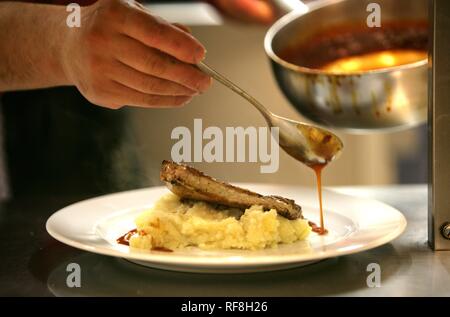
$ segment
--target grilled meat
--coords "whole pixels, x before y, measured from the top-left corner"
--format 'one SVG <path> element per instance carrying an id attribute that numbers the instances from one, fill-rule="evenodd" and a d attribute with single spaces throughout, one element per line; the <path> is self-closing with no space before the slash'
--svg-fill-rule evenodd
<path id="1" fill-rule="evenodd" d="M 302 218 L 301 207 L 293 200 L 277 196 L 266 196 L 241 188 L 237 187 L 210 177 L 195 169 L 186 165 L 178 164 L 174 162 L 163 160 L 160 176 L 161 180 L 165 182 L 168 188 L 175 194 L 182 198 L 187 199 L 200 200 L 231 207 L 244 209 L 248 208 L 252 205 L 259 205 L 268 210 L 272 209 L 276 209 L 279 215 L 291 220 L 295 219 Z"/>

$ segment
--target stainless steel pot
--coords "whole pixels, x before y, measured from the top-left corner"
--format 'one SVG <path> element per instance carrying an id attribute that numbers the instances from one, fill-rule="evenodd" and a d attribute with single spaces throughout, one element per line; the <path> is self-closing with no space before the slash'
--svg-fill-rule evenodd
<path id="1" fill-rule="evenodd" d="M 367 133 L 377 131 L 399 130 L 418 125 L 426 121 L 427 115 L 427 59 L 413 63 L 390 68 L 347 74 L 333 74 L 292 64 L 282 59 L 279 54 L 283 49 L 324 29 L 350 22 L 365 23 L 369 13 L 366 11 L 367 5 L 374 1 L 366 0 L 318 0 L 307 5 L 306 10 L 293 11 L 280 18 L 268 31 L 265 38 L 265 50 L 270 59 L 276 79 L 283 93 L 302 115 L 316 123 L 331 127 L 339 128 L 355 133 Z M 411 20 L 428 20 L 428 0 L 376 0 L 381 7 L 382 24 L 388 21 Z"/>

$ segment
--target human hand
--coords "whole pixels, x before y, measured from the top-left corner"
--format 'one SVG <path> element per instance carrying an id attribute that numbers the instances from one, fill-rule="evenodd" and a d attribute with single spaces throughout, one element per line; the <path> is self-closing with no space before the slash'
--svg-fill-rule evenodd
<path id="1" fill-rule="evenodd" d="M 210 85 L 212 79 L 194 66 L 205 57 L 205 49 L 193 36 L 181 29 L 153 15 L 137 2 L 118 0 L 100 0 L 94 4 L 81 9 L 81 27 L 69 29 L 63 48 L 63 69 L 69 83 L 74 84 L 89 102 L 108 108 L 117 109 L 125 105 L 144 107 L 171 107 L 184 105 L 192 99 L 196 94 L 204 92 Z"/>

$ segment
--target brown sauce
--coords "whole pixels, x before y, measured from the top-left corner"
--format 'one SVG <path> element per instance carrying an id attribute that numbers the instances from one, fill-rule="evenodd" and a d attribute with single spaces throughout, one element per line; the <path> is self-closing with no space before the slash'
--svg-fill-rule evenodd
<path id="1" fill-rule="evenodd" d="M 377 52 L 363 54 L 355 56 L 344 57 L 329 63 L 320 68 L 323 70 L 332 73 L 348 73 L 381 69 L 413 63 L 427 59 L 428 54 L 426 51 L 412 50 L 384 50 Z"/>
<path id="2" fill-rule="evenodd" d="M 132 236 L 137 233 L 137 229 L 133 229 L 121 236 L 115 241 L 119 244 L 120 244 L 124 245 L 129 246 L 129 241 Z"/>
<path id="3" fill-rule="evenodd" d="M 291 63 L 308 68 L 339 72 L 361 71 L 395 66 L 415 62 L 426 58 L 428 43 L 428 27 L 426 21 L 404 21 L 402 22 L 386 22 L 379 28 L 369 28 L 365 25 L 340 25 L 314 33 L 306 39 L 299 41 L 279 52 L 281 58 Z"/>
<path id="4" fill-rule="evenodd" d="M 152 251 L 170 252 L 173 252 L 173 250 L 163 247 L 154 247 L 153 246 Z"/>
<path id="5" fill-rule="evenodd" d="M 319 234 L 320 235 L 322 235 L 328 233 L 328 230 L 326 229 L 324 230 L 319 226 L 315 223 L 311 221 L 308 221 L 309 226 L 311 227 L 312 231 Z"/>
<path id="6" fill-rule="evenodd" d="M 312 222 L 308 222 L 311 227 L 313 232 L 315 232 L 319 234 L 319 235 L 323 235 L 328 233 L 328 230 L 325 228 L 324 221 L 323 207 L 322 200 L 322 171 L 326 164 L 318 164 L 316 165 L 310 166 L 314 171 L 316 175 L 317 186 L 319 203 L 320 211 L 320 226 L 318 226 L 314 223 Z"/>
<path id="7" fill-rule="evenodd" d="M 116 239 L 116 243 L 124 245 L 129 246 L 129 241 L 132 236 L 138 232 L 137 229 L 133 229 Z M 169 252 L 173 252 L 173 250 L 163 247 L 153 247 L 152 250 L 153 251 Z"/>
<path id="8" fill-rule="evenodd" d="M 303 125 L 298 125 L 297 127 L 302 136 L 307 139 L 312 152 L 325 159 L 326 163 L 332 161 L 337 153 L 342 149 L 342 142 L 328 133 L 318 129 L 313 129 L 310 127 Z M 315 171 L 317 186 L 320 211 L 320 226 L 318 226 L 312 222 L 308 222 L 313 231 L 321 235 L 329 233 L 328 232 L 324 225 L 324 218 L 322 200 L 322 171 L 327 165 L 327 163 L 311 165 L 311 164 L 303 160 L 304 154 L 303 152 L 299 152 L 296 147 L 284 147 L 285 150 L 292 156 Z"/>

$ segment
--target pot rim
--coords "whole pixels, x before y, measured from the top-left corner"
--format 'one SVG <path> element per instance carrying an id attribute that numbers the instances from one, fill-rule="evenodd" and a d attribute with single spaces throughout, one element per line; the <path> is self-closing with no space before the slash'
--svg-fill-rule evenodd
<path id="1" fill-rule="evenodd" d="M 306 12 L 300 11 L 293 11 L 285 15 L 275 22 L 267 31 L 264 40 L 264 44 L 265 52 L 272 61 L 283 67 L 296 72 L 314 75 L 335 76 L 360 76 L 364 75 L 389 73 L 411 69 L 415 69 L 428 65 L 428 58 L 423 59 L 416 62 L 371 70 L 344 72 L 329 72 L 324 70 L 309 68 L 304 66 L 300 66 L 286 61 L 278 56 L 273 50 L 272 45 L 273 40 L 278 33 L 293 21 L 300 18 L 305 15 L 316 10 L 318 10 L 326 6 L 342 2 L 348 0 L 319 0 L 307 5 L 308 9 Z"/>

